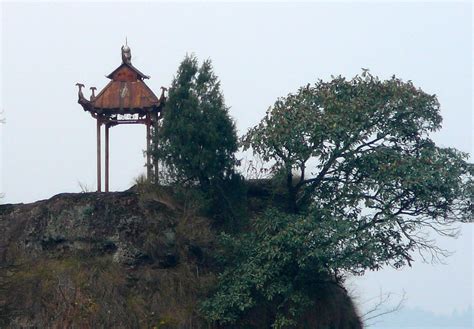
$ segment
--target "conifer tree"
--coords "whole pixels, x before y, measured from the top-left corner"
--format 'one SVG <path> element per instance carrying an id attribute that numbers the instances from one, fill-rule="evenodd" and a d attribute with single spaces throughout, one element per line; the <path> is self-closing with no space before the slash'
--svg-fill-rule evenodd
<path id="1" fill-rule="evenodd" d="M 180 65 L 170 88 L 167 102 L 165 106 L 162 125 L 155 135 L 156 148 L 153 155 L 166 166 L 169 175 L 175 182 L 199 183 L 202 188 L 208 187 L 213 180 L 225 178 L 232 173 L 235 162 L 234 154 L 237 149 L 237 138 L 235 125 L 228 113 L 228 108 L 225 104 L 223 95 L 220 88 L 220 82 L 213 71 L 211 61 L 206 59 L 199 68 L 198 59 L 193 55 L 187 55 Z"/>

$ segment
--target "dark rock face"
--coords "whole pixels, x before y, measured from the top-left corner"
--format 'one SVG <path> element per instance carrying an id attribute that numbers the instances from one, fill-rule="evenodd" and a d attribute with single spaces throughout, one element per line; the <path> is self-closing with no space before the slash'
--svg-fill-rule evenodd
<path id="1" fill-rule="evenodd" d="M 199 296 L 213 279 L 213 274 L 209 270 L 209 254 L 213 239 L 207 220 L 174 206 L 171 201 L 157 194 L 140 195 L 133 192 L 61 194 L 50 199 L 30 204 L 0 205 L 0 319 L 0 327 L 83 328 L 109 327 L 124 328 L 149 328 L 160 324 L 164 328 L 190 328 L 199 327 L 196 304 Z M 189 321 L 193 326 L 184 326 Z M 177 293 L 178 286 L 182 291 Z"/>
<path id="2" fill-rule="evenodd" d="M 117 264 L 132 266 L 150 262 L 160 264 L 166 267 L 176 265 L 179 258 L 177 247 L 176 228 L 179 214 L 169 209 L 158 201 L 150 202 L 153 207 L 145 207 L 144 202 L 140 200 L 136 193 L 130 192 L 108 193 L 61 194 L 47 200 L 25 205 L 0 205 L 0 228 L 4 233 L 0 238 L 1 245 L 8 245 L 15 244 L 29 255 L 39 256 L 45 253 L 50 256 L 84 253 L 90 256 L 110 255 Z M 151 238 L 155 244 L 153 250 L 149 250 L 147 244 Z M 190 245 L 191 249 L 200 247 L 195 245 Z"/>

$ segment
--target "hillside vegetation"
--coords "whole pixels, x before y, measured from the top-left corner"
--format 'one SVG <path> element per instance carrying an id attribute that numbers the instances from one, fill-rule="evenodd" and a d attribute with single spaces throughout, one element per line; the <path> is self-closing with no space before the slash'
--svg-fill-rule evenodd
<path id="1" fill-rule="evenodd" d="M 206 320 L 199 311 L 201 302 L 209 295 L 215 285 L 221 268 L 215 257 L 219 254 L 216 239 L 219 229 L 211 227 L 209 219 L 200 216 L 195 210 L 200 208 L 184 195 L 179 202 L 169 188 L 148 187 L 124 192 L 103 193 L 60 194 L 50 199 L 30 204 L 0 205 L 0 230 L 5 233 L 0 236 L 0 328 L 197 328 L 266 328 L 272 324 L 272 315 L 264 303 L 257 305 L 236 323 L 230 326 L 213 324 Z M 301 328 L 357 328 L 358 318 L 351 302 L 344 289 L 332 283 L 320 283 L 314 306 L 301 319 Z M 260 212 L 275 199 L 266 186 L 267 182 L 253 183 L 249 190 L 249 212 Z"/>

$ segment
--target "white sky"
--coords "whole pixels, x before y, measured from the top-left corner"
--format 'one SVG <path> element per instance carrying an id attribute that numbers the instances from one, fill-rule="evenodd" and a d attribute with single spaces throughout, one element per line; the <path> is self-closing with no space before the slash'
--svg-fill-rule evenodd
<path id="1" fill-rule="evenodd" d="M 433 137 L 441 146 L 452 146 L 472 154 L 473 143 L 472 88 L 472 6 L 470 2 L 454 3 L 367 3 L 174 3 L 18 3 L 1 4 L 1 68 L 0 109 L 5 111 L 7 124 L 0 128 L 1 148 L 1 167 L 0 188 L 5 194 L 4 202 L 29 202 L 50 197 L 56 193 L 80 191 L 78 181 L 95 189 L 95 122 L 77 103 L 76 81 L 85 83 L 87 96 L 91 85 L 101 90 L 109 80 L 104 77 L 121 63 L 120 47 L 127 35 L 132 52 L 132 63 L 152 79 L 145 81 L 158 95 L 160 86 L 168 86 L 184 54 L 194 52 L 200 59 L 211 58 L 233 116 L 241 134 L 260 120 L 268 107 L 279 97 L 319 78 L 329 79 L 331 74 L 351 77 L 367 67 L 374 74 L 386 79 L 394 74 L 406 80 L 411 80 L 427 92 L 437 94 L 442 107 L 443 129 Z M 400 294 L 403 288 L 408 298 L 406 305 L 446 314 L 472 304 L 473 284 L 472 226 L 465 225 L 459 240 L 441 241 L 442 245 L 457 252 L 442 266 L 417 263 L 413 268 L 400 271 L 385 270 L 365 276 L 351 284 L 362 301 L 377 294 L 380 288 Z M 111 129 L 111 190 L 122 190 L 131 186 L 133 178 L 144 171 L 145 128 L 141 126 L 122 126 Z"/>

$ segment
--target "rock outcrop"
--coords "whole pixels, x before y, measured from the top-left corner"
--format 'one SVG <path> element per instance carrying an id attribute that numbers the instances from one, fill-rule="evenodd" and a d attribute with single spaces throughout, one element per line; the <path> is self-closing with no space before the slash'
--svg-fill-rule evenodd
<path id="1" fill-rule="evenodd" d="M 216 231 L 209 226 L 211 221 L 196 214 L 193 204 L 175 202 L 170 191 L 163 190 L 101 193 L 62 194 L 30 204 L 0 204 L 0 328 L 208 328 L 219 328 L 205 322 L 199 314 L 199 304 L 215 286 L 220 268 L 213 262 L 216 246 Z M 343 288 L 333 284 L 321 287 L 313 308 L 303 315 L 300 328 L 359 329 L 361 325 L 351 300 Z M 248 210 L 250 214 L 258 213 L 273 201 L 269 189 L 256 184 L 248 186 Z M 272 315 L 264 305 L 251 310 L 240 323 L 231 328 L 268 328 Z"/>
<path id="2" fill-rule="evenodd" d="M 0 272 L 0 327 L 19 328 L 29 327 L 42 328 L 168 328 L 200 328 L 196 304 L 198 299 L 213 281 L 215 276 L 209 271 L 209 253 L 214 239 L 207 220 L 174 205 L 170 200 L 158 194 L 141 195 L 132 191 L 116 193 L 98 193 L 60 194 L 50 199 L 30 204 L 0 205 Z"/>

